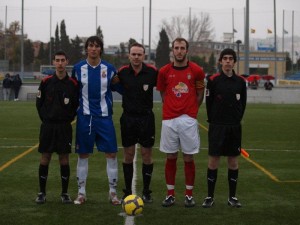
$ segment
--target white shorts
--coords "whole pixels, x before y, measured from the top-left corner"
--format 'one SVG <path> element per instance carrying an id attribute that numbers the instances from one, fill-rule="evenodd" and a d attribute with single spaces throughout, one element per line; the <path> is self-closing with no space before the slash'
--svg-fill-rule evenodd
<path id="1" fill-rule="evenodd" d="M 198 123 L 196 119 L 188 116 L 189 115 L 183 115 L 174 119 L 166 120 L 162 121 L 161 137 L 160 144 L 160 151 L 166 153 L 174 153 L 178 152 L 180 148 L 183 153 L 188 154 L 195 154 L 199 152 L 200 146 L 200 138 L 199 134 Z"/>

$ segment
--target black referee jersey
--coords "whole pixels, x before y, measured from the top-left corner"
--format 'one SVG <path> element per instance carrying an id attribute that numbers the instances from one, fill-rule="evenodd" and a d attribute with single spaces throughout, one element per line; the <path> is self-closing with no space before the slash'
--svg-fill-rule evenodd
<path id="1" fill-rule="evenodd" d="M 226 76 L 223 72 L 223 70 L 220 74 L 216 74 L 209 77 L 207 84 L 206 95 L 206 102 L 208 122 L 214 124 L 225 124 L 232 125 L 239 124 L 243 117 L 244 113 L 246 107 L 247 95 L 246 83 L 243 77 L 236 75 L 233 70 L 233 75 L 230 77 Z"/>
<path id="2" fill-rule="evenodd" d="M 38 94 L 36 100 L 36 106 L 40 119 L 45 123 L 68 123 L 74 120 L 76 112 L 78 105 L 78 96 L 79 94 L 77 81 L 67 75 L 66 77 L 61 80 L 57 78 L 56 73 L 43 79 L 40 84 Z"/>
<path id="3" fill-rule="evenodd" d="M 122 106 L 125 113 L 132 115 L 141 115 L 146 114 L 152 111 L 153 105 L 153 89 L 156 85 L 158 70 L 154 66 L 142 63 L 142 69 L 137 75 L 130 64 L 122 67 L 118 70 L 118 75 L 120 82 L 124 89 L 122 96 Z"/>

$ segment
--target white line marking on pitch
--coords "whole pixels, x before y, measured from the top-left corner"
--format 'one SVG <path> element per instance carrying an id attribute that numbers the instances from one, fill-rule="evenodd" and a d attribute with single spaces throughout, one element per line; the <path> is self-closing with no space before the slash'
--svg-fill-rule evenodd
<path id="1" fill-rule="evenodd" d="M 133 164 L 133 169 L 134 173 L 133 171 L 132 187 L 132 193 L 135 194 L 136 194 L 136 189 L 137 173 L 137 168 L 136 164 L 138 151 L 138 146 L 136 143 L 135 148 L 135 154 Z M 125 225 L 133 225 L 135 224 L 134 220 L 134 216 L 126 216 L 125 219 Z"/>

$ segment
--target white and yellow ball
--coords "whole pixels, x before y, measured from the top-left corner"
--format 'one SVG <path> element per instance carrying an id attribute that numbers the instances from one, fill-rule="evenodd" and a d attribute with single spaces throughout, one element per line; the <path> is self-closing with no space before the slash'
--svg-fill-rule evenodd
<path id="1" fill-rule="evenodd" d="M 122 203 L 122 207 L 125 213 L 130 216 L 134 216 L 142 213 L 144 205 L 143 199 L 136 195 L 129 195 L 124 199 Z"/>

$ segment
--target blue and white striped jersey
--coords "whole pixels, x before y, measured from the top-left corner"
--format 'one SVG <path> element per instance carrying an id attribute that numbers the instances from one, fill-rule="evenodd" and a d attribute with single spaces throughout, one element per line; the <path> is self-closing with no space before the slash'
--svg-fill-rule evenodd
<path id="1" fill-rule="evenodd" d="M 78 112 L 79 114 L 97 116 L 111 116 L 113 112 L 112 110 L 113 102 L 111 86 L 111 81 L 112 77 L 116 74 L 116 70 L 114 66 L 105 61 L 101 60 L 100 64 L 96 66 L 92 66 L 88 64 L 87 60 L 84 60 L 74 65 L 72 73 L 72 77 L 76 78 L 78 81 L 80 89 L 80 94 L 79 99 L 80 99 Z"/>

